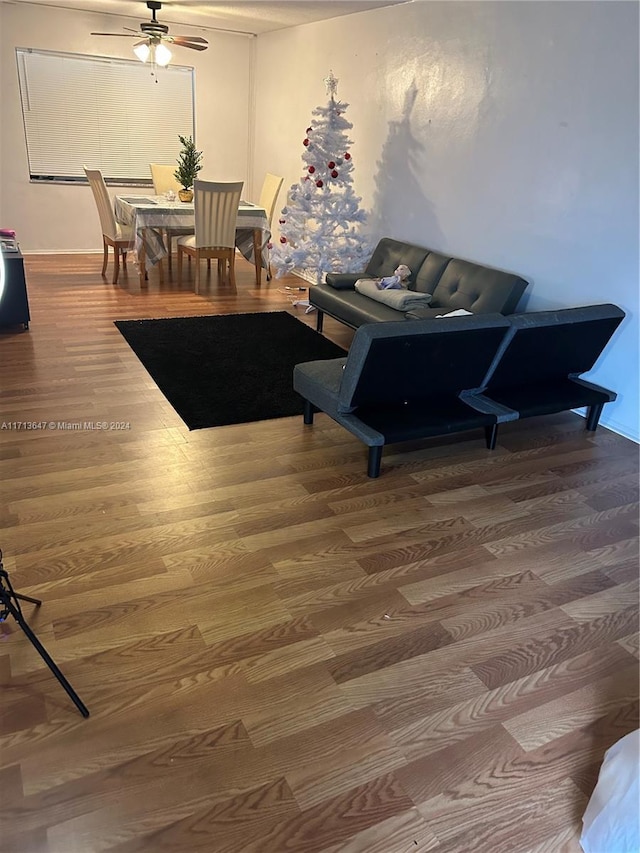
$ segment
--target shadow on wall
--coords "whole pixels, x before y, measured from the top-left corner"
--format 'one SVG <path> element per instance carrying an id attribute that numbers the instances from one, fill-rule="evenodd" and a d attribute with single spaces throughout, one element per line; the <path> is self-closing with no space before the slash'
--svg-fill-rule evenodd
<path id="1" fill-rule="evenodd" d="M 388 137 L 382 148 L 381 158 L 378 162 L 372 209 L 368 221 L 368 229 L 374 244 L 380 237 L 387 236 L 435 249 L 443 245 L 442 235 L 432 204 L 425 196 L 416 175 L 420 175 L 422 163 L 425 153 L 425 146 L 413 135 L 411 127 L 411 115 L 419 92 L 414 81 L 406 92 L 401 120 L 389 122 Z"/>

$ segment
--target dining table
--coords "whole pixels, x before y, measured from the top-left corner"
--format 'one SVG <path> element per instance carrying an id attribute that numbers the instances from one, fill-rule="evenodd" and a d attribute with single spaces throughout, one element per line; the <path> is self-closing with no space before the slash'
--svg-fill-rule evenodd
<path id="1" fill-rule="evenodd" d="M 147 264 L 153 266 L 165 258 L 169 251 L 165 237 L 165 229 L 182 229 L 187 233 L 195 231 L 195 202 L 184 202 L 150 194 L 142 196 L 114 196 L 114 209 L 116 221 L 132 227 L 133 240 L 132 249 L 136 252 L 141 286 L 147 282 Z M 268 244 L 271 236 L 266 209 L 241 199 L 239 206 L 236 227 L 236 246 L 245 258 L 255 266 L 256 284 L 260 286 L 262 269 L 268 270 Z M 160 270 L 162 281 L 162 264 Z"/>

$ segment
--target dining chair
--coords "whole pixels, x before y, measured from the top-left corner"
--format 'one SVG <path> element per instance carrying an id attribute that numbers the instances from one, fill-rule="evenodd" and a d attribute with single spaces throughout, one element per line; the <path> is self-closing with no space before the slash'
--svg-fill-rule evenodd
<path id="1" fill-rule="evenodd" d="M 103 237 L 103 259 L 102 276 L 105 276 L 108 262 L 108 247 L 112 246 L 114 250 L 114 267 L 113 284 L 117 284 L 119 275 L 120 263 L 120 255 L 122 255 L 123 264 L 126 269 L 127 253 L 134 240 L 133 230 L 130 226 L 116 221 L 112 203 L 109 196 L 103 176 L 100 170 L 83 167 L 84 171 L 94 196 L 100 220 Z"/>
<path id="2" fill-rule="evenodd" d="M 195 180 L 194 188 L 195 235 L 179 237 L 177 244 L 178 250 L 178 283 L 181 283 L 183 254 L 195 258 L 195 292 L 199 293 L 200 277 L 200 260 L 218 258 L 218 274 L 221 279 L 228 279 L 230 284 L 235 286 L 235 247 L 236 225 L 240 200 L 244 182 L 217 182 L 202 180 Z"/>
<path id="3" fill-rule="evenodd" d="M 169 190 L 177 195 L 181 188 L 180 184 L 175 177 L 175 164 L 168 164 L 150 163 L 150 168 L 154 189 L 155 196 L 164 196 Z M 168 259 L 168 266 L 170 273 L 172 270 L 172 253 L 173 239 L 180 236 L 194 233 L 193 227 L 168 226 L 162 229 L 162 233 L 166 243 Z"/>
<path id="4" fill-rule="evenodd" d="M 284 179 L 271 173 L 267 173 L 264 179 L 259 200 L 259 206 L 265 209 L 269 226 L 270 232 L 277 198 Z M 267 281 L 272 280 L 270 261 L 267 268 Z"/>
<path id="5" fill-rule="evenodd" d="M 176 165 L 166 164 L 150 163 L 150 167 L 151 175 L 154 187 L 154 193 L 157 195 L 163 195 L 169 191 L 175 192 L 176 196 L 181 187 L 174 175 Z"/>

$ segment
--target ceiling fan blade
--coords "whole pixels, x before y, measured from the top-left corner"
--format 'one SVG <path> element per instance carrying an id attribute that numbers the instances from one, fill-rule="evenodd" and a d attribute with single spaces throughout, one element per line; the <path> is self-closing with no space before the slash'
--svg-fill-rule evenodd
<path id="1" fill-rule="evenodd" d="M 139 37 L 139 33 L 132 34 L 126 33 L 114 33 L 94 32 L 89 33 L 92 35 L 102 36 L 123 37 L 131 38 L 135 37 Z"/>
<path id="2" fill-rule="evenodd" d="M 178 46 L 189 48 L 201 51 L 208 49 L 208 43 L 203 39 L 198 39 L 197 41 L 189 37 L 174 36 L 176 37 L 169 37 L 169 41 Z"/>
<path id="3" fill-rule="evenodd" d="M 207 45 L 208 47 L 208 41 L 205 39 L 200 37 L 187 35 L 180 36 L 171 36 L 175 40 L 180 40 Z"/>

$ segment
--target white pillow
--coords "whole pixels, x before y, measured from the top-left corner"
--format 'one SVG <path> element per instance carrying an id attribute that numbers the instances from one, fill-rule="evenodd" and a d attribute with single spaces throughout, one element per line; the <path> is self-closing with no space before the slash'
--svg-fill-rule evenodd
<path id="1" fill-rule="evenodd" d="M 585 853 L 635 853 L 640 849 L 640 827 L 638 817 L 638 804 L 640 800 L 639 766 L 640 744 L 640 732 L 636 730 L 617 741 L 605 754 L 598 780 L 583 817 L 583 829 L 580 842 Z"/>

